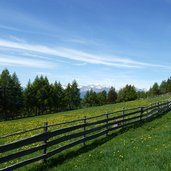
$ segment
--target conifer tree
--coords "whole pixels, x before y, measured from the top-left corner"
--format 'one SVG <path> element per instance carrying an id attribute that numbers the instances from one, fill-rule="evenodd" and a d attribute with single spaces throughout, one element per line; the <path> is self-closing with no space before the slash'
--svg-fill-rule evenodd
<path id="1" fill-rule="evenodd" d="M 78 85 L 76 81 L 75 80 L 72 82 L 71 89 L 71 94 L 72 108 L 75 109 L 80 107 L 81 100 L 80 97 L 80 88 L 79 90 Z"/>
<path id="2" fill-rule="evenodd" d="M 107 99 L 108 103 L 112 103 L 111 104 L 116 102 L 117 98 L 117 91 L 116 93 L 115 88 L 111 87 L 108 93 L 108 95 Z"/>
<path id="3" fill-rule="evenodd" d="M 52 101 L 53 107 L 55 111 L 56 112 L 64 110 L 65 105 L 64 102 L 64 89 L 62 87 L 61 83 L 56 81 L 55 82 L 52 86 Z"/>
<path id="4" fill-rule="evenodd" d="M 107 93 L 104 89 L 102 92 L 97 93 L 97 101 L 98 105 L 103 105 L 107 103 Z"/>
<path id="5" fill-rule="evenodd" d="M 16 74 L 17 73 L 13 73 L 12 77 L 7 69 L 4 69 L 1 74 L 0 77 L 0 92 L 1 90 L 0 97 L 0 109 L 3 114 L 3 116 L 6 120 L 10 118 L 13 119 L 18 115 L 21 109 L 22 105 L 22 89 L 20 83 Z"/>
<path id="6" fill-rule="evenodd" d="M 158 83 L 154 83 L 152 87 L 150 88 L 149 92 L 150 96 L 156 96 L 160 94 L 160 91 Z"/>
<path id="7" fill-rule="evenodd" d="M 118 93 L 118 97 L 117 101 L 121 102 L 124 101 L 128 101 L 137 99 L 137 93 L 135 87 L 131 85 L 126 85 L 124 88 L 120 89 Z"/>

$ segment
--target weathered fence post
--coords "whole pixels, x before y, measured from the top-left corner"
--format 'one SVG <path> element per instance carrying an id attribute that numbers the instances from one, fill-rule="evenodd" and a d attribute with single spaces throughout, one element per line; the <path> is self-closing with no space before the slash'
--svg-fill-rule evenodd
<path id="1" fill-rule="evenodd" d="M 124 118 L 125 112 L 125 108 L 123 106 L 122 111 L 122 126 L 124 129 L 125 121 L 124 122 L 125 118 L 125 116 Z"/>
<path id="2" fill-rule="evenodd" d="M 151 103 L 151 111 L 150 118 L 154 117 L 153 116 L 154 108 L 154 103 Z"/>
<path id="3" fill-rule="evenodd" d="M 105 115 L 106 119 L 106 136 L 108 136 L 108 113 L 107 111 Z"/>
<path id="4" fill-rule="evenodd" d="M 167 110 L 169 110 L 169 101 L 167 101 Z"/>
<path id="5" fill-rule="evenodd" d="M 143 113 L 144 109 L 145 108 L 141 107 L 140 114 L 140 121 L 142 121 Z"/>
<path id="6" fill-rule="evenodd" d="M 83 125 L 84 123 L 83 132 L 84 130 L 83 139 L 83 146 L 87 145 L 86 144 L 85 142 L 86 140 L 86 132 L 85 134 L 86 129 L 86 125 L 87 121 L 86 122 L 87 119 L 85 115 L 83 118 Z"/>
<path id="7" fill-rule="evenodd" d="M 162 104 L 162 113 L 163 113 L 167 110 L 167 106 L 166 102 L 163 101 Z"/>
<path id="8" fill-rule="evenodd" d="M 48 122 L 44 122 L 44 128 L 43 126 L 44 130 L 43 129 L 44 136 L 43 134 L 44 138 L 43 143 L 44 147 L 43 151 L 43 155 L 46 155 L 47 152 L 47 134 L 46 134 L 48 131 Z M 44 158 L 44 162 L 46 162 L 46 156 Z"/>
<path id="9" fill-rule="evenodd" d="M 151 111 L 153 108 L 153 103 L 151 103 Z"/>
<path id="10" fill-rule="evenodd" d="M 152 116 L 153 117 L 154 117 L 156 110 L 156 103 L 154 101 L 151 114 Z"/>
<path id="11" fill-rule="evenodd" d="M 160 114 L 160 103 L 158 101 L 158 107 L 157 105 L 158 109 L 158 114 Z"/>
<path id="12" fill-rule="evenodd" d="M 165 106 L 163 100 L 161 103 L 161 112 L 162 114 L 165 110 Z"/>
<path id="13" fill-rule="evenodd" d="M 170 111 L 170 103 L 171 101 L 168 101 L 168 108 Z"/>
<path id="14" fill-rule="evenodd" d="M 146 120 L 147 120 L 149 116 L 149 106 L 147 106 L 146 111 L 145 121 Z"/>

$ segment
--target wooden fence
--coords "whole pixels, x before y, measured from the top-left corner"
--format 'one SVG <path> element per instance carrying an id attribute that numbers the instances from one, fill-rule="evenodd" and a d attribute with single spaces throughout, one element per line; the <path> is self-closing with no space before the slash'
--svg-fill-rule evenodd
<path id="1" fill-rule="evenodd" d="M 0 153 L 2 157 L 0 157 L 0 164 L 8 163 L 5 168 L 1 167 L 0 171 L 13 170 L 24 166 L 37 161 L 42 160 L 47 161 L 45 160 L 61 152 L 71 148 L 80 144 L 84 147 L 88 141 L 93 140 L 103 135 L 107 136 L 111 131 L 122 129 L 135 124 L 135 123 L 142 122 L 162 114 L 170 110 L 171 110 L 171 100 L 167 100 L 169 101 L 164 101 L 141 107 L 128 109 L 124 109 L 119 111 L 108 113 L 92 117 L 86 118 L 81 119 L 63 123 L 50 125 L 46 122 L 43 126 L 20 132 L 0 137 L 0 139 L 6 138 L 12 136 L 16 136 L 23 133 L 32 131 L 34 130 L 43 129 L 42 133 L 37 134 L 28 138 L 25 138 L 21 140 L 12 142 L 8 144 L 0 145 Z M 66 126 L 62 128 L 54 129 L 50 130 L 50 128 L 63 124 L 72 126 Z M 10 164 L 10 162 L 19 158 L 18 162 Z M 29 148 L 24 149 L 25 146 L 29 146 Z M 32 146 L 32 144 L 36 144 L 36 146 Z M 24 158 L 25 155 L 28 158 Z M 34 153 L 36 155 L 31 155 Z M 36 153 L 39 151 L 39 154 Z"/>

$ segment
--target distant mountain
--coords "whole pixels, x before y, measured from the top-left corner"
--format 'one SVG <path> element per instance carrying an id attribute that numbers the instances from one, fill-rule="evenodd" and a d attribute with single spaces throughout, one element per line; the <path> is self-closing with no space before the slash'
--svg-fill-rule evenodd
<path id="1" fill-rule="evenodd" d="M 147 89 L 143 88 L 145 89 L 142 89 L 136 88 L 136 91 L 139 92 L 147 92 Z"/>
<path id="2" fill-rule="evenodd" d="M 82 86 L 78 87 L 80 88 L 80 92 L 81 96 L 80 94 L 81 98 L 83 98 L 85 96 L 86 92 L 91 90 L 91 89 L 96 92 L 99 93 L 97 92 L 102 92 L 104 90 L 108 92 L 110 88 L 111 87 L 105 87 L 98 85 L 89 85 L 87 86 Z"/>

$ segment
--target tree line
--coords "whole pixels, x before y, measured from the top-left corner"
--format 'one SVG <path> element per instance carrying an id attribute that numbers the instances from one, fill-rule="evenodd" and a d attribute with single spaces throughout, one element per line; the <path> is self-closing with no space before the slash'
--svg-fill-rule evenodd
<path id="1" fill-rule="evenodd" d="M 118 102 L 128 101 L 143 98 L 155 96 L 166 93 L 171 92 L 171 78 L 162 82 L 159 86 L 156 82 L 148 91 L 140 91 L 136 90 L 135 86 L 127 85 L 121 89 L 117 92 L 114 87 L 111 87 L 108 92 L 104 90 L 98 93 L 92 90 L 87 91 L 82 100 L 80 97 L 80 90 L 76 81 L 75 80 L 71 83 L 68 83 L 65 89 L 61 84 L 61 83 L 56 81 L 50 84 L 47 77 L 37 76 L 32 83 L 29 79 L 27 86 L 24 89 L 21 85 L 16 73 L 10 74 L 8 69 L 4 69 L 0 75 L 0 120 L 6 120 L 24 117 L 34 116 L 51 113 L 55 113 L 57 112 L 76 109 L 84 107 L 88 107 L 108 104 L 112 104 Z"/>

